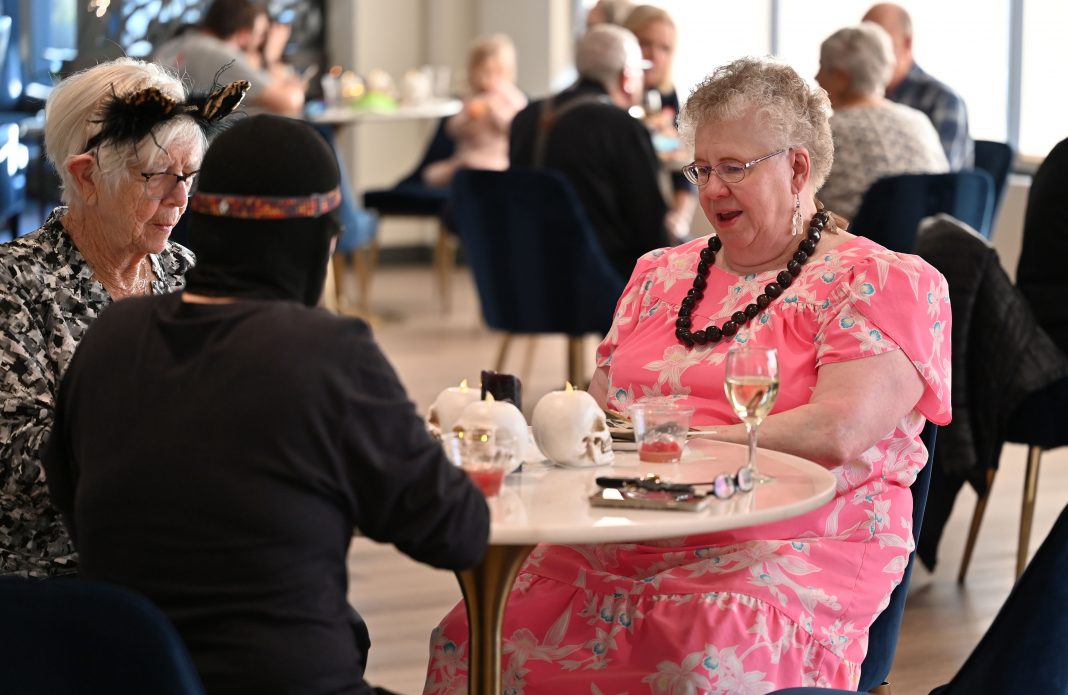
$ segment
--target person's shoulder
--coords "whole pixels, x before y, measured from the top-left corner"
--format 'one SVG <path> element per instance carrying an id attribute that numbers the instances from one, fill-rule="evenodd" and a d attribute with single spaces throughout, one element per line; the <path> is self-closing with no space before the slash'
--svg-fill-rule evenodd
<path id="1" fill-rule="evenodd" d="M 13 283 L 21 284 L 32 283 L 45 278 L 68 263 L 72 245 L 58 221 L 59 216 L 55 210 L 42 226 L 30 233 L 0 245 L 0 278 L 5 279 L 0 285 L 5 290 L 10 289 Z"/>
<path id="2" fill-rule="evenodd" d="M 879 285 L 895 284 L 903 282 L 914 284 L 936 280 L 941 277 L 940 273 L 924 259 L 917 255 L 893 251 L 866 237 L 858 235 L 846 241 L 831 251 L 822 261 L 847 271 L 837 280 L 851 285 L 877 278 Z"/>
<path id="3" fill-rule="evenodd" d="M 174 241 L 168 241 L 166 247 L 160 255 L 160 260 L 169 278 L 174 279 L 182 279 L 187 272 L 196 265 L 196 256 L 190 249 Z"/>

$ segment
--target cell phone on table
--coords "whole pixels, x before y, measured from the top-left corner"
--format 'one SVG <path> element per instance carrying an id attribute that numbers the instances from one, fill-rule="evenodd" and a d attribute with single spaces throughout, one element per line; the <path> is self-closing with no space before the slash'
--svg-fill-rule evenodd
<path id="1" fill-rule="evenodd" d="M 710 504 L 711 498 L 703 495 L 657 490 L 648 490 L 629 488 L 603 488 L 589 496 L 590 506 L 639 509 L 688 511 L 701 511 Z"/>

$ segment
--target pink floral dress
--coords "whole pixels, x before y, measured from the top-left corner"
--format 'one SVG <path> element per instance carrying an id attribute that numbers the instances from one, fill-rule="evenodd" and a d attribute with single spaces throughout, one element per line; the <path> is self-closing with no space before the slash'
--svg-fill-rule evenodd
<path id="1" fill-rule="evenodd" d="M 819 509 L 790 520 L 718 533 L 656 542 L 581 546 L 539 545 L 523 567 L 510 596 L 503 627 L 504 691 L 513 695 L 543 693 L 764 693 L 781 687 L 807 685 L 855 689 L 867 646 L 867 631 L 902 577 L 912 541 L 910 485 L 928 458 L 919 436 L 926 419 L 945 425 L 950 419 L 950 310 L 947 286 L 941 275 L 918 257 L 893 253 L 860 236 L 812 258 L 792 285 L 735 340 L 778 347 L 782 387 L 774 411 L 788 410 L 808 401 L 820 366 L 902 349 L 925 381 L 925 390 L 914 410 L 857 460 L 832 470 L 838 481 L 835 498 Z M 728 342 L 686 349 L 674 338 L 674 323 L 707 238 L 672 249 L 654 251 L 641 258 L 617 308 L 613 326 L 598 351 L 598 365 L 610 369 L 609 407 L 621 411 L 640 398 L 672 400 L 695 406 L 697 424 L 737 423 L 722 390 Z M 466 693 L 467 627 L 463 604 L 454 608 L 432 635 L 430 667 L 424 693 Z M 773 282 L 776 271 L 740 277 L 712 267 L 704 297 L 694 311 L 694 326 L 720 325 Z"/>

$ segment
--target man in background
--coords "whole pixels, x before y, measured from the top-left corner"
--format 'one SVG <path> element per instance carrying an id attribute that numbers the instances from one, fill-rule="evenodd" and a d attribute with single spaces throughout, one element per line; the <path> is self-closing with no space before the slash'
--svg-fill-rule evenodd
<path id="1" fill-rule="evenodd" d="M 533 103 L 518 114 L 512 124 L 509 152 L 511 167 L 544 168 L 558 171 L 570 182 L 582 204 L 609 261 L 624 279 L 629 277 L 638 258 L 650 250 L 669 245 L 665 224 L 667 206 L 659 185 L 659 163 L 647 128 L 627 111 L 641 101 L 643 85 L 643 60 L 637 39 L 628 31 L 616 25 L 601 24 L 591 28 L 579 41 L 576 50 L 577 83 L 559 94 Z"/>
<path id="2" fill-rule="evenodd" d="M 951 170 L 955 171 L 972 167 L 974 163 L 974 142 L 969 134 L 966 104 L 958 93 L 920 68 L 914 59 L 912 21 L 907 11 L 899 5 L 891 3 L 879 3 L 870 8 L 862 20 L 877 23 L 888 32 L 892 40 L 896 62 L 891 79 L 886 88 L 886 95 L 890 100 L 912 107 L 926 114 L 937 130 Z"/>
<path id="3" fill-rule="evenodd" d="M 300 76 L 281 60 L 289 27 L 283 25 L 272 25 L 265 7 L 251 0 L 214 0 L 205 12 L 199 25 L 162 44 L 153 55 L 153 61 L 176 67 L 182 77 L 189 76 L 196 91 L 208 91 L 220 70 L 228 66 L 220 79 L 227 81 L 248 80 L 252 85 L 245 102 L 250 112 L 258 111 L 299 116 L 304 104 L 305 86 Z"/>

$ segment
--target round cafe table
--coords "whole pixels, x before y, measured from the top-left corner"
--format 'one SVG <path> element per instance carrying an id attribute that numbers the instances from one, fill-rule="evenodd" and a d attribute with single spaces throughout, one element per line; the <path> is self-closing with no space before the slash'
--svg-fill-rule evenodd
<path id="1" fill-rule="evenodd" d="M 791 518 L 820 507 L 833 497 L 836 479 L 827 469 L 813 462 L 780 452 L 758 449 L 757 468 L 776 480 L 724 501 L 716 500 L 700 512 L 592 507 L 587 498 L 599 489 L 593 480 L 600 476 L 640 477 L 653 472 L 668 482 L 708 482 L 721 472 L 733 473 L 745 462 L 745 446 L 706 440 L 689 441 L 682 462 L 671 464 L 640 463 L 635 452 L 617 452 L 613 466 L 573 469 L 537 463 L 525 463 L 523 471 L 507 476 L 500 494 L 489 500 L 492 520 L 489 544 L 481 564 L 457 574 L 466 606 L 470 632 L 469 691 L 470 695 L 501 694 L 501 631 L 505 605 L 517 572 L 537 543 L 613 543 L 672 538 L 756 525 Z"/>

